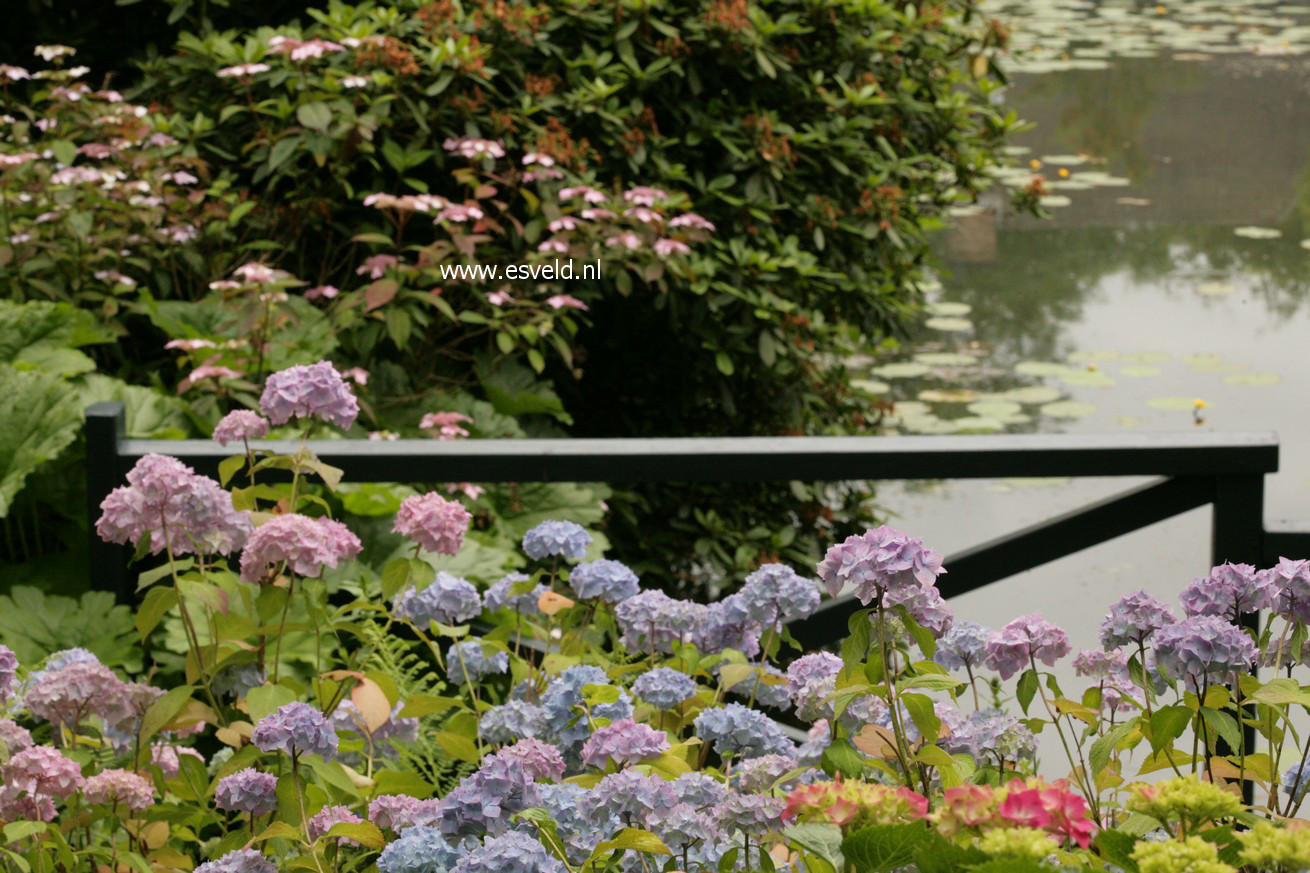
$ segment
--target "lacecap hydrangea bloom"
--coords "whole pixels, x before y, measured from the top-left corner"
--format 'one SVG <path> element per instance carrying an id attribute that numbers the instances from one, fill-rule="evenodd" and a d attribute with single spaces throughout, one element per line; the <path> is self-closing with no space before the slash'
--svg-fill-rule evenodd
<path id="1" fill-rule="evenodd" d="M 446 625 L 456 625 L 475 617 L 482 612 L 482 601 L 478 590 L 471 582 L 444 572 L 438 572 L 432 583 L 420 590 L 408 588 L 397 596 L 393 604 L 395 614 L 425 629 L 432 620 Z"/>
<path id="2" fill-rule="evenodd" d="M 13 693 L 19 662 L 14 652 L 6 646 L 0 644 L 0 704 L 5 703 Z"/>
<path id="3" fill-rule="evenodd" d="M 382 873 L 441 873 L 454 869 L 467 852 L 467 847 L 452 845 L 436 827 L 408 827 L 399 837 L 384 848 L 377 861 L 378 870 Z"/>
<path id="4" fill-rule="evenodd" d="M 315 364 L 294 366 L 268 376 L 260 401 L 261 412 L 275 425 L 285 424 L 292 418 L 316 417 L 345 430 L 351 427 L 359 413 L 358 401 L 340 374 L 330 362 L 321 361 Z"/>
<path id="5" fill-rule="evenodd" d="M 932 660 L 948 670 L 973 669 L 982 666 L 985 660 L 986 648 L 994 631 L 982 625 L 967 621 L 954 622 L 939 641 Z"/>
<path id="6" fill-rule="evenodd" d="M 290 702 L 257 722 L 250 741 L 263 752 L 280 751 L 290 755 L 309 753 L 318 755 L 329 760 L 335 757 L 338 749 L 338 737 L 332 726 L 318 710 L 304 702 Z"/>
<path id="7" fill-rule="evenodd" d="M 276 788 L 278 779 L 273 774 L 263 773 L 251 768 L 245 768 L 229 775 L 220 780 L 215 789 L 215 804 L 218 809 L 233 812 L 237 812 L 255 816 L 267 815 L 277 808 Z"/>
<path id="8" fill-rule="evenodd" d="M 544 521 L 527 532 L 522 539 L 522 547 L 525 554 L 532 559 L 539 560 L 549 557 L 559 557 L 569 560 L 582 560 L 593 538 L 583 528 L 575 523 L 566 521 Z"/>
<path id="9" fill-rule="evenodd" d="M 705 710 L 694 719 L 695 735 L 704 741 L 714 743 L 716 750 L 722 755 L 730 754 L 746 758 L 758 757 L 771 754 L 791 754 L 794 750 L 794 745 L 786 736 L 778 725 L 762 713 L 736 703 L 729 703 L 723 706 Z"/>
<path id="10" fill-rule="evenodd" d="M 1244 613 L 1267 609 L 1275 603 L 1278 592 L 1272 577 L 1255 569 L 1252 565 L 1226 563 L 1213 568 L 1209 575 L 1195 580 L 1181 592 L 1180 600 L 1188 617 L 1203 615 L 1224 617 L 1235 621 Z"/>
<path id="11" fill-rule="evenodd" d="M 254 531 L 242 552 L 240 561 L 241 577 L 246 582 L 259 582 L 285 562 L 288 569 L 303 577 L 314 578 L 320 577 L 325 567 L 335 568 L 343 561 L 354 557 L 363 549 L 358 537 L 343 524 L 329 518 L 316 518 L 290 513 L 275 516 Z"/>
<path id="12" fill-rule="evenodd" d="M 266 858 L 256 850 L 243 848 L 232 851 L 215 860 L 201 864 L 195 868 L 194 873 L 277 873 L 277 868 Z"/>
<path id="13" fill-rule="evenodd" d="M 408 497 L 401 503 L 394 520 L 393 531 L 413 539 L 422 548 L 431 552 L 453 556 L 457 554 L 462 546 L 471 518 L 470 513 L 460 502 L 446 499 L 433 491 L 426 494 Z"/>
<path id="14" fill-rule="evenodd" d="M 697 688 L 696 682 L 689 676 L 683 672 L 666 667 L 658 667 L 640 675 L 632 684 L 632 690 L 638 697 L 662 710 L 669 710 L 695 695 Z"/>
<path id="15" fill-rule="evenodd" d="M 880 526 L 861 535 L 848 537 L 843 543 L 832 546 L 816 568 L 830 595 L 835 597 L 847 585 L 852 586 L 857 599 L 866 606 L 893 588 L 930 585 L 944 572 L 941 554 L 925 547 L 921 540 L 887 526 Z"/>
<path id="16" fill-rule="evenodd" d="M 545 712 L 540 706 L 526 701 L 518 700 L 509 700 L 503 704 L 492 707 L 483 712 L 479 720 L 478 729 L 479 736 L 485 741 L 494 745 L 511 743 L 524 738 L 537 738 L 544 737 L 548 731 Z"/>
<path id="17" fill-rule="evenodd" d="M 509 668 L 509 654 L 503 651 L 485 649 L 481 639 L 475 637 L 470 639 L 452 644 L 447 650 L 445 656 L 447 677 L 449 681 L 457 685 L 477 682 L 487 676 L 506 673 Z"/>
<path id="18" fill-rule="evenodd" d="M 153 801 L 153 784 L 135 772 L 122 769 L 107 769 L 88 778 L 83 788 L 83 794 L 87 801 L 92 803 L 113 804 L 134 811 L 140 811 L 149 807 Z"/>
<path id="19" fill-rule="evenodd" d="M 224 416 L 215 427 L 211 438 L 221 446 L 236 442 L 244 442 L 265 437 L 269 432 L 269 422 L 258 414 L 250 410 L 236 410 Z"/>
<path id="20" fill-rule="evenodd" d="M 658 757 L 670 749 L 666 733 L 628 719 L 622 719 L 596 729 L 582 746 L 581 755 L 583 762 L 589 766 L 602 769 L 612 762 L 620 766 L 638 762 L 645 759 Z"/>
<path id="21" fill-rule="evenodd" d="M 549 589 L 543 583 L 532 586 L 523 586 L 532 578 L 523 573 L 510 573 L 498 580 L 489 587 L 483 596 L 486 609 L 492 611 L 507 608 L 524 615 L 541 615 L 539 606 L 540 596 Z M 520 587 L 526 587 L 527 590 L 517 594 L 513 592 Z"/>
<path id="22" fill-rule="evenodd" d="M 100 504 L 101 514 L 96 523 L 97 534 L 107 542 L 136 544 L 146 537 L 154 555 L 169 548 L 174 555 L 193 553 L 228 555 L 242 548 L 253 529 L 248 512 L 235 510 L 230 495 L 214 480 L 196 474 L 192 468 L 174 458 L 148 453 L 138 461 L 127 475 L 128 485 L 115 488 Z"/>
<path id="23" fill-rule="evenodd" d="M 1185 619 L 1158 632 L 1153 640 L 1156 663 L 1168 677 L 1186 680 L 1192 690 L 1198 691 L 1208 682 L 1230 680 L 1235 672 L 1245 672 L 1251 668 L 1256 658 L 1256 645 L 1243 630 L 1216 616 L 1202 615 Z"/>
<path id="24" fill-rule="evenodd" d="M 1310 623 L 1310 560 L 1292 560 L 1280 557 L 1278 564 L 1263 572 L 1276 588 L 1277 597 L 1274 609 L 1278 614 L 1305 623 Z"/>
<path id="25" fill-rule="evenodd" d="M 604 559 L 579 564 L 570 572 L 569 585 L 580 600 L 596 599 L 611 603 L 616 603 L 636 595 L 640 589 L 638 577 L 630 568 L 618 561 Z"/>
<path id="26" fill-rule="evenodd" d="M 1174 623 L 1177 619 L 1167 606 L 1143 590 L 1122 597 L 1113 605 L 1101 624 L 1100 637 L 1103 646 L 1106 650 L 1126 646 L 1141 646 L 1159 630 Z"/>
<path id="27" fill-rule="evenodd" d="M 985 660 L 988 667 L 1000 673 L 1001 677 L 1008 680 L 1015 674 L 1028 668 L 1035 659 L 1050 666 L 1070 651 L 1070 644 L 1066 632 L 1042 618 L 1038 612 L 1011 621 L 988 642 Z"/>

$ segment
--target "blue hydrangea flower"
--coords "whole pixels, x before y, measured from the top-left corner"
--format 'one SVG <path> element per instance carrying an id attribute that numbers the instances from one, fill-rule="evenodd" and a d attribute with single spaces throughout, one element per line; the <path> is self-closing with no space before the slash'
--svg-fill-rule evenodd
<path id="1" fill-rule="evenodd" d="M 611 685 L 603 670 L 593 665 L 576 665 L 565 670 L 548 685 L 542 696 L 541 705 L 545 713 L 549 729 L 560 744 L 568 746 L 582 742 L 590 735 L 591 729 L 581 707 L 584 697 L 582 690 L 587 685 Z M 605 703 L 592 707 L 592 716 L 604 718 L 614 721 L 632 717 L 631 701 L 626 691 L 620 690 L 619 699 L 613 703 Z"/>
<path id="2" fill-rule="evenodd" d="M 735 792 L 729 792 L 726 798 L 714 808 L 713 814 L 718 826 L 751 835 L 761 834 L 773 829 L 777 826 L 785 804 L 784 799 L 755 794 L 742 794 Z"/>
<path id="3" fill-rule="evenodd" d="M 622 601 L 637 594 L 640 589 L 638 577 L 630 568 L 618 561 L 603 559 L 577 565 L 570 573 L 569 584 L 579 599 L 587 600 L 598 599 L 611 603 Z"/>
<path id="4" fill-rule="evenodd" d="M 331 724 L 318 710 L 302 702 L 291 702 L 260 720 L 253 730 L 251 742 L 263 752 L 281 751 L 293 755 L 308 753 L 317 754 L 326 759 L 334 758 L 338 750 L 338 737 Z"/>
<path id="5" fill-rule="evenodd" d="M 525 764 L 514 756 L 498 754 L 483 759 L 482 766 L 442 799 L 437 809 L 440 829 L 447 837 L 504 833 L 511 825 L 509 820 L 512 815 L 536 804 L 537 794 L 532 776 Z"/>
<path id="6" fill-rule="evenodd" d="M 194 873 L 277 873 L 276 867 L 258 851 L 254 849 L 237 849 L 215 860 L 204 863 L 196 867 Z"/>
<path id="7" fill-rule="evenodd" d="M 794 696 L 807 685 L 816 680 L 835 678 L 840 672 L 844 665 L 841 658 L 833 654 L 825 652 L 814 652 L 802 656 L 791 663 L 786 673 L 790 690 Z"/>
<path id="8" fill-rule="evenodd" d="M 768 681 L 763 677 L 758 677 L 759 682 L 752 678 L 735 684 L 728 690 L 730 695 L 749 700 L 753 693 L 755 705 L 781 710 L 788 710 L 792 704 L 791 692 L 786 678 L 786 674 L 771 664 L 763 664 L 763 671 L 767 677 L 771 677 L 773 681 Z"/>
<path id="9" fill-rule="evenodd" d="M 397 596 L 393 604 L 395 614 L 424 629 L 433 621 L 447 625 L 457 625 L 478 616 L 482 610 L 482 601 L 476 587 L 468 581 L 445 572 L 438 572 L 433 582 L 422 590 L 407 589 Z"/>
<path id="10" fill-rule="evenodd" d="M 438 828 L 422 826 L 406 828 L 398 838 L 384 848 L 377 861 L 379 873 L 446 873 L 454 867 L 467 852 L 466 846 L 452 846 Z"/>
<path id="11" fill-rule="evenodd" d="M 1192 690 L 1198 692 L 1207 681 L 1222 681 L 1231 678 L 1235 672 L 1247 672 L 1257 658 L 1255 644 L 1243 630 L 1216 616 L 1202 615 L 1189 618 L 1164 628 L 1156 633 L 1153 641 L 1156 663 L 1168 677 L 1186 680 Z"/>
<path id="12" fill-rule="evenodd" d="M 542 738 L 549 732 L 544 711 L 539 705 L 519 700 L 509 700 L 504 704 L 492 707 L 483 713 L 479 721 L 478 731 L 481 738 L 487 742 L 496 745 L 510 744 L 524 738 Z"/>
<path id="13" fill-rule="evenodd" d="M 997 710 L 974 712 L 963 724 L 953 725 L 951 736 L 939 740 L 939 745 L 950 753 L 967 752 L 980 761 L 987 759 L 999 759 L 1006 762 L 1016 762 L 1032 759 L 1036 752 L 1036 739 L 1032 732 L 1013 715 Z"/>
<path id="14" fill-rule="evenodd" d="M 967 621 L 955 622 L 939 641 L 933 659 L 936 663 L 949 670 L 971 669 L 982 666 L 985 658 L 987 644 L 993 634 L 992 630 L 980 624 Z"/>
<path id="15" fill-rule="evenodd" d="M 627 826 L 642 827 L 672 809 L 679 802 L 670 782 L 660 777 L 642 774 L 630 769 L 608 775 L 595 785 L 582 801 L 582 812 L 596 826 L 616 818 Z"/>
<path id="16" fill-rule="evenodd" d="M 704 605 L 673 599 L 660 590 L 645 590 L 619 603 L 615 609 L 615 617 L 621 632 L 621 642 L 632 652 L 650 653 L 655 651 L 672 654 L 672 643 L 698 643 L 709 608 Z"/>
<path id="17" fill-rule="evenodd" d="M 690 849 L 714 838 L 713 821 L 706 812 L 685 803 L 680 803 L 651 823 L 652 830 L 675 854 Z"/>
<path id="18" fill-rule="evenodd" d="M 697 716 L 694 722 L 696 736 L 707 742 L 713 742 L 720 755 L 731 754 L 749 758 L 770 754 L 791 754 L 794 750 L 794 745 L 786 736 L 778 725 L 762 713 L 735 703 L 729 703 L 724 706 L 705 710 Z"/>
<path id="19" fill-rule="evenodd" d="M 481 846 L 474 849 L 461 859 L 452 873 L 565 873 L 565 867 L 557 858 L 547 852 L 539 840 L 525 833 L 514 831 L 488 840 Z"/>
<path id="20" fill-rule="evenodd" d="M 761 638 L 765 629 L 762 624 L 747 619 L 748 609 L 736 603 L 737 593 L 704 608 L 696 640 L 698 647 L 703 653 L 714 654 L 730 649 L 739 651 L 749 658 L 754 658 L 761 652 Z"/>
<path id="21" fill-rule="evenodd" d="M 490 586 L 484 595 L 484 605 L 487 610 L 492 611 L 507 608 L 524 615 L 540 615 L 539 602 L 540 596 L 548 590 L 546 585 L 538 583 L 528 592 L 517 594 L 512 593 L 520 584 L 528 581 L 530 577 L 521 573 L 509 573 Z"/>
<path id="22" fill-rule="evenodd" d="M 662 710 L 669 710 L 695 695 L 697 688 L 696 682 L 686 674 L 668 667 L 659 667 L 642 674 L 633 682 L 632 689 L 640 698 Z"/>
<path id="23" fill-rule="evenodd" d="M 722 801 L 727 794 L 728 788 L 721 782 L 703 773 L 697 772 L 690 772 L 680 776 L 670 783 L 679 802 L 698 810 L 706 810 Z"/>
<path id="24" fill-rule="evenodd" d="M 730 780 L 738 791 L 748 794 L 763 793 L 769 792 L 780 778 L 791 771 L 798 769 L 800 765 L 797 759 L 790 755 L 766 755 L 744 761 L 733 768 Z"/>
<path id="25" fill-rule="evenodd" d="M 522 539 L 522 548 L 527 556 L 536 560 L 556 556 L 575 561 L 583 558 L 593 538 L 580 526 L 570 521 L 544 521 L 527 532 Z"/>
<path id="26" fill-rule="evenodd" d="M 572 864 L 581 864 L 588 858 L 596 845 L 621 829 L 622 825 L 617 819 L 607 820 L 596 826 L 583 812 L 582 804 L 589 791 L 574 783 L 565 782 L 556 784 L 542 784 L 537 786 L 539 805 L 548 811 L 557 824 L 559 833 L 565 844 L 565 850 Z"/>
<path id="27" fill-rule="evenodd" d="M 466 641 L 455 643 L 448 647 L 445 656 L 447 675 L 449 681 L 457 685 L 463 685 L 469 682 L 477 682 L 487 676 L 506 673 L 509 668 L 509 653 L 493 649 L 489 655 L 484 648 L 480 637 L 473 637 Z"/>
<path id="28" fill-rule="evenodd" d="M 1298 763 L 1287 769 L 1282 775 L 1281 784 L 1282 792 L 1292 798 L 1294 803 L 1301 803 L 1310 787 L 1310 760 L 1304 764 Z"/>
<path id="29" fill-rule="evenodd" d="M 781 621 L 790 621 L 808 617 L 818 608 L 821 597 L 817 581 L 802 577 L 785 564 L 769 563 L 762 566 L 747 576 L 743 587 L 734 595 L 724 600 L 727 620 L 739 623 L 753 622 L 766 628 L 775 626 Z"/>

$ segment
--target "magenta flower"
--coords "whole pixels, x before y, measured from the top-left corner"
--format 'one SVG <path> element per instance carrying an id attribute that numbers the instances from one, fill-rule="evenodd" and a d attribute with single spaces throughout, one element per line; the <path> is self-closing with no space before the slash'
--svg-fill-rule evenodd
<path id="1" fill-rule="evenodd" d="M 186 756 L 194 758 L 205 764 L 204 756 L 196 750 L 189 747 L 164 744 L 151 745 L 151 764 L 158 767 L 165 778 L 173 778 L 179 774 L 181 757 Z"/>
<path id="2" fill-rule="evenodd" d="M 686 254 L 690 252 L 690 248 L 687 244 L 677 240 L 661 238 L 655 241 L 654 246 L 654 250 L 657 255 L 664 257 L 673 255 Z"/>
<path id="3" fill-rule="evenodd" d="M 713 231 L 716 229 L 713 223 L 694 213 L 687 213 L 674 217 L 668 222 L 668 226 L 672 228 L 687 227 L 700 230 Z"/>
<path id="4" fill-rule="evenodd" d="M 304 294 L 305 299 L 311 300 L 320 298 L 325 299 L 332 299 L 340 295 L 340 291 L 335 286 L 329 285 L 322 285 L 307 290 Z"/>
<path id="5" fill-rule="evenodd" d="M 1070 651 L 1070 644 L 1066 632 L 1043 619 L 1038 612 L 1012 621 L 992 637 L 987 646 L 986 663 L 988 667 L 1000 673 L 1003 679 L 1008 679 L 1029 667 L 1034 659 L 1051 666 Z"/>
<path id="6" fill-rule="evenodd" d="M 495 755 L 516 759 L 521 763 L 533 779 L 546 779 L 557 781 L 562 779 L 566 768 L 562 754 L 557 746 L 532 737 L 525 737 L 502 749 Z"/>
<path id="7" fill-rule="evenodd" d="M 29 731 L 16 723 L 13 719 L 0 717 L 0 741 L 3 745 L 6 753 L 11 756 L 33 746 L 33 741 Z M 0 818 L 5 817 L 0 813 Z"/>
<path id="8" fill-rule="evenodd" d="M 283 425 L 292 418 L 318 417 L 344 430 L 351 428 L 359 412 L 358 403 L 352 391 L 332 364 L 325 360 L 312 365 L 297 365 L 268 376 L 260 402 L 261 411 L 274 425 Z"/>
<path id="9" fill-rule="evenodd" d="M 472 516 L 459 501 L 448 500 L 433 492 L 411 497 L 403 501 L 396 515 L 392 531 L 414 539 L 424 550 L 452 556 L 456 555 L 462 546 Z"/>
<path id="10" fill-rule="evenodd" d="M 233 442 L 242 442 L 267 436 L 269 429 L 269 422 L 253 411 L 247 410 L 236 410 L 223 417 L 215 427 L 212 436 L 213 440 L 224 447 Z"/>
<path id="11" fill-rule="evenodd" d="M 641 206 L 653 207 L 657 201 L 667 199 L 669 195 L 664 190 L 647 186 L 635 186 L 624 193 L 623 197 L 625 201 Z"/>
<path id="12" fill-rule="evenodd" d="M 92 803 L 98 803 L 119 805 L 134 811 L 140 811 L 149 807 L 153 801 L 153 785 L 137 773 L 122 769 L 109 769 L 96 774 L 87 779 L 83 790 L 85 798 Z"/>
<path id="13" fill-rule="evenodd" d="M 337 567 L 341 561 L 353 558 L 362 548 L 360 541 L 344 524 L 327 518 L 311 518 L 297 514 L 285 514 L 273 518 L 253 532 L 240 557 L 241 577 L 246 582 L 258 582 L 268 577 L 273 570 L 284 562 L 296 574 L 310 578 L 320 577 L 324 567 Z"/>
<path id="14" fill-rule="evenodd" d="M 368 274 L 369 278 L 376 280 L 383 277 L 389 269 L 393 268 L 398 262 L 398 258 L 391 255 L 379 254 L 368 257 L 356 271 L 358 275 Z"/>

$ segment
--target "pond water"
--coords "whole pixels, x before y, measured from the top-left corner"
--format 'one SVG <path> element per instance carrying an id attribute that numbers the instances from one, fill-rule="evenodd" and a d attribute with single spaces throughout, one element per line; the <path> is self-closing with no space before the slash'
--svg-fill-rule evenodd
<path id="1" fill-rule="evenodd" d="M 1310 6 L 1229 2 L 1149 3 L 1028 1 L 987 4 L 1013 31 L 1012 82 L 1000 99 L 1035 126 L 1015 139 L 1014 168 L 1000 175 L 1004 184 L 1021 187 L 1040 173 L 1048 189 L 1048 220 L 1005 214 L 1003 190 L 956 214 L 938 242 L 948 272 L 929 298 L 937 304 L 903 349 L 854 362 L 871 401 L 894 403 L 887 429 L 904 433 L 1001 432 L 1276 431 L 1281 439 L 1281 471 L 1267 481 L 1266 518 L 1310 519 L 1310 129 Z M 1209 568 L 1209 509 L 1188 514 L 953 601 L 958 615 L 996 626 L 1036 608 L 1069 630 L 1076 649 L 1094 647 L 1099 619 L 1117 596 L 1143 587 L 1172 603 L 1181 587 Z M 892 522 L 949 553 L 1145 480 L 1013 481 L 884 485 L 877 496 L 895 515 Z"/>

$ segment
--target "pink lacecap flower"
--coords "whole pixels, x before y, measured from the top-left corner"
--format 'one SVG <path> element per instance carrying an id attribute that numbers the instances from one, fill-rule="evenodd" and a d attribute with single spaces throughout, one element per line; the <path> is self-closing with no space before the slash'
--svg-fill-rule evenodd
<path id="1" fill-rule="evenodd" d="M 137 285 L 135 280 L 116 271 L 105 270 L 103 271 L 96 271 L 94 275 L 96 279 L 111 282 L 131 288 Z"/>
<path id="2" fill-rule="evenodd" d="M 341 78 L 341 84 L 343 88 L 356 89 L 366 87 L 372 80 L 366 76 L 352 75 Z"/>
<path id="3" fill-rule="evenodd" d="M 39 154 L 35 152 L 30 151 L 13 154 L 0 154 L 0 168 L 9 168 L 19 166 L 39 158 Z"/>
<path id="4" fill-rule="evenodd" d="M 658 256 L 667 256 L 677 254 L 685 254 L 690 252 L 690 247 L 681 241 L 670 239 L 658 239 L 654 244 L 654 250 Z"/>
<path id="5" fill-rule="evenodd" d="M 315 416 L 347 430 L 353 423 L 359 412 L 358 403 L 351 390 L 330 362 L 321 361 L 312 365 L 298 365 L 271 375 L 267 380 L 260 402 L 261 411 L 274 425 L 283 425 L 293 417 L 299 418 Z"/>
<path id="6" fill-rule="evenodd" d="M 454 411 L 442 411 L 424 415 L 420 422 L 419 429 L 428 430 L 438 430 L 437 439 L 448 440 L 469 436 L 469 432 L 459 425 L 464 422 L 473 422 L 469 416 Z"/>
<path id="7" fill-rule="evenodd" d="M 235 290 L 241 288 L 241 283 L 234 280 L 217 280 L 210 283 L 208 287 L 212 290 Z"/>
<path id="8" fill-rule="evenodd" d="M 392 531 L 409 537 L 427 551 L 453 556 L 457 554 L 462 545 L 471 517 L 467 509 L 457 501 L 448 500 L 433 492 L 410 497 L 403 501 L 397 512 Z"/>
<path id="9" fill-rule="evenodd" d="M 514 299 L 508 292 L 502 291 L 494 291 L 487 294 L 487 298 L 488 302 L 495 306 L 502 306 L 514 301 Z"/>
<path id="10" fill-rule="evenodd" d="M 564 173 L 560 170 L 556 168 L 544 167 L 539 168 L 525 172 L 523 176 L 523 182 L 532 182 L 545 179 L 556 180 L 564 178 Z"/>
<path id="11" fill-rule="evenodd" d="M 166 147 L 178 144 L 178 140 L 171 136 L 161 132 L 157 132 L 147 139 L 148 144 L 158 147 Z"/>
<path id="12" fill-rule="evenodd" d="M 363 386 L 367 384 L 369 377 L 369 371 L 359 367 L 355 367 L 341 371 L 342 377 L 353 381 L 358 385 Z"/>
<path id="13" fill-rule="evenodd" d="M 109 103 L 119 103 L 123 102 L 124 98 L 120 92 L 113 90 L 103 90 L 95 92 L 95 96 Z"/>
<path id="14" fill-rule="evenodd" d="M 175 243 L 185 243 L 194 240 L 198 235 L 198 231 L 193 227 L 189 225 L 173 225 L 162 229 L 161 232 L 165 238 Z"/>
<path id="15" fill-rule="evenodd" d="M 384 431 L 370 431 L 367 438 L 371 441 L 395 441 L 399 439 L 399 435 L 390 431 L 382 430 Z"/>
<path id="16" fill-rule="evenodd" d="M 646 224 L 663 222 L 663 216 L 654 210 L 644 206 L 640 206 L 630 208 L 624 211 L 624 216 Z"/>
<path id="17" fill-rule="evenodd" d="M 506 154 L 501 142 L 467 137 L 457 139 L 447 138 L 443 143 L 443 148 L 447 151 L 457 153 L 466 158 L 471 159 L 486 156 L 494 158 L 502 158 Z"/>
<path id="18" fill-rule="evenodd" d="M 0 64 L 0 81 L 9 82 L 13 82 L 31 78 L 29 71 L 22 67 L 4 64 Z"/>
<path id="19" fill-rule="evenodd" d="M 43 131 L 47 131 L 56 127 L 58 123 L 56 119 L 48 118 L 43 118 L 36 121 L 37 128 Z"/>
<path id="20" fill-rule="evenodd" d="M 323 518 L 314 519 L 298 514 L 278 515 L 256 529 L 249 539 L 240 557 L 241 577 L 246 582 L 259 582 L 285 562 L 288 569 L 304 577 L 317 578 L 325 567 L 336 567 L 343 560 L 353 558 L 362 548 L 360 541 L 346 526 L 334 520 Z"/>
<path id="21" fill-rule="evenodd" d="M 316 59 L 329 52 L 344 51 L 343 45 L 327 40 L 319 39 L 313 39 L 301 43 L 290 50 L 290 58 L 296 61 L 310 59 Z"/>
<path id="22" fill-rule="evenodd" d="M 457 204 L 449 204 L 437 217 L 436 221 L 451 221 L 461 223 L 472 220 L 481 220 L 484 216 L 483 210 L 475 206 L 465 206 Z"/>
<path id="23" fill-rule="evenodd" d="M 551 252 L 563 254 L 568 252 L 569 248 L 568 244 L 564 240 L 556 239 L 550 239 L 539 244 L 538 251 L 545 253 Z"/>
<path id="24" fill-rule="evenodd" d="M 579 214 L 582 219 L 589 220 L 611 220 L 617 218 L 616 214 L 608 209 L 598 208 L 584 208 Z"/>
<path id="25" fill-rule="evenodd" d="M 225 415 L 215 427 L 211 438 L 223 447 L 231 443 L 263 438 L 269 433 L 269 423 L 261 416 L 250 410 L 236 410 Z"/>
<path id="26" fill-rule="evenodd" d="M 463 494 L 471 500 L 475 500 L 485 492 L 484 488 L 475 484 L 466 482 L 449 483 L 445 486 L 448 494 L 460 493 Z"/>
<path id="27" fill-rule="evenodd" d="M 169 179 L 175 183 L 181 185 L 194 184 L 199 181 L 198 177 L 186 171 L 176 171 L 163 177 Z"/>
<path id="28" fill-rule="evenodd" d="M 306 299 L 316 299 L 320 298 L 327 299 L 331 299 L 337 297 L 340 293 L 339 289 L 331 285 L 323 285 L 310 289 L 303 294 Z"/>
<path id="29" fill-rule="evenodd" d="M 565 201 L 570 200 L 577 196 L 582 196 L 585 202 L 594 204 L 605 202 L 607 198 L 602 192 L 590 186 L 584 185 L 568 187 L 560 189 L 559 194 L 560 199 Z"/>
<path id="30" fill-rule="evenodd" d="M 233 270 L 233 274 L 246 283 L 264 284 L 274 282 L 278 277 L 278 272 L 266 265 L 255 262 L 250 262 L 240 266 Z"/>
<path id="31" fill-rule="evenodd" d="M 243 375 L 241 371 L 218 365 L 204 365 L 193 370 L 183 381 L 179 386 L 179 392 L 184 392 L 199 382 L 208 379 L 235 379 Z"/>
<path id="32" fill-rule="evenodd" d="M 641 206 L 653 206 L 657 201 L 667 199 L 668 194 L 661 189 L 645 186 L 635 186 L 624 193 L 623 197 L 625 201 Z"/>
<path id="33" fill-rule="evenodd" d="M 568 308 L 573 308 L 583 310 L 589 309 L 585 303 L 570 295 L 562 294 L 547 298 L 545 303 L 555 309 Z"/>
<path id="34" fill-rule="evenodd" d="M 164 345 L 165 350 L 179 349 L 185 351 L 195 351 L 201 349 L 209 349 L 216 348 L 217 344 L 213 341 L 208 339 L 195 338 L 197 339 L 177 339 L 171 340 Z"/>
<path id="35" fill-rule="evenodd" d="M 386 272 L 398 263 L 398 258 L 391 255 L 379 254 L 368 257 L 356 271 L 358 275 L 367 275 L 374 280 L 382 278 Z"/>
<path id="36" fill-rule="evenodd" d="M 216 75 L 221 78 L 247 78 L 255 75 L 259 73 L 267 72 L 270 68 L 267 64 L 259 63 L 251 63 L 226 67 L 217 71 Z"/>
<path id="37" fill-rule="evenodd" d="M 526 166 L 535 164 L 544 167 L 553 167 L 556 162 L 552 156 L 537 152 L 531 152 L 524 155 L 521 162 Z"/>
<path id="38" fill-rule="evenodd" d="M 114 154 L 118 150 L 109 145 L 101 143 L 86 143 L 78 148 L 78 152 L 83 155 L 97 160 L 106 158 Z"/>
<path id="39" fill-rule="evenodd" d="M 49 45 L 37 45 L 34 49 L 34 54 L 49 62 L 65 56 L 71 56 L 76 53 L 76 49 L 69 46 L 57 44 Z"/>
<path id="40" fill-rule="evenodd" d="M 566 231 L 573 230 L 580 226 L 577 219 L 571 216 L 564 216 L 549 222 L 548 229 L 553 233 L 557 233 L 561 231 Z"/>
<path id="41" fill-rule="evenodd" d="M 626 232 L 622 234 L 607 238 L 604 243 L 608 247 L 622 246 L 630 250 L 635 250 L 641 247 L 641 239 L 635 234 L 631 232 Z"/>

